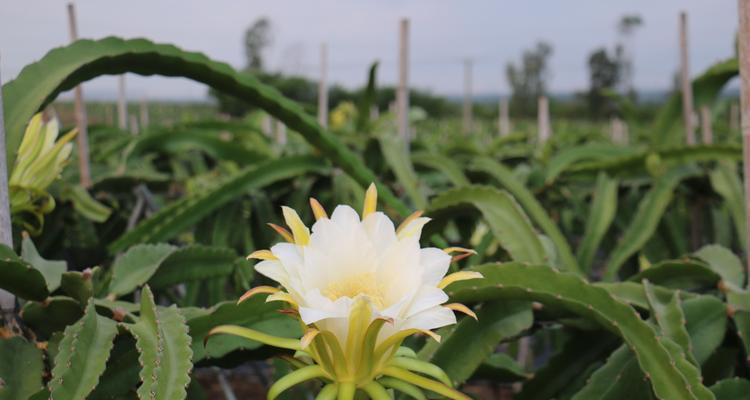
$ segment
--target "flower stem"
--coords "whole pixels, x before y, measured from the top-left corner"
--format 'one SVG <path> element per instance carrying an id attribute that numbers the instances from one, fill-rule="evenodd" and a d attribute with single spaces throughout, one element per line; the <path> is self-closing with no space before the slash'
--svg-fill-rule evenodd
<path id="1" fill-rule="evenodd" d="M 396 378 L 442 395 L 451 399 L 458 400 L 470 400 L 471 398 L 437 381 L 432 380 L 397 367 L 386 367 L 383 371 L 384 375 Z"/>
<path id="2" fill-rule="evenodd" d="M 350 382 L 342 382 L 339 386 L 338 395 L 337 400 L 353 400 L 356 392 L 356 387 L 354 383 Z"/>
<path id="3" fill-rule="evenodd" d="M 297 370 L 279 379 L 276 383 L 272 385 L 268 392 L 267 397 L 268 400 L 273 400 L 281 394 L 282 392 L 295 385 L 311 379 L 320 378 L 325 376 L 325 373 L 321 367 L 316 365 L 311 365 Z"/>
<path id="4" fill-rule="evenodd" d="M 316 400 L 335 400 L 338 390 L 338 384 L 334 383 L 330 383 L 323 388 L 316 397 Z"/>
<path id="5" fill-rule="evenodd" d="M 383 386 L 378 383 L 374 381 L 372 381 L 362 387 L 362 388 L 372 400 L 391 400 L 391 397 Z"/>

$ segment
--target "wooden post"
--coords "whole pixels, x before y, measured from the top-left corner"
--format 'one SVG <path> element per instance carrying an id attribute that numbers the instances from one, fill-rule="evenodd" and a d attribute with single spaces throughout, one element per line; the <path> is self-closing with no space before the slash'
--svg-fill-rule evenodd
<path id="1" fill-rule="evenodd" d="M 271 137 L 272 132 L 273 128 L 273 121 L 270 115 L 266 114 L 264 114 L 261 121 L 261 130 L 264 135 L 268 137 Z"/>
<path id="2" fill-rule="evenodd" d="M 464 87 L 463 110 L 463 131 L 464 135 L 468 135 L 473 129 L 472 100 L 472 71 L 473 67 L 471 58 L 464 61 Z"/>
<path id="3" fill-rule="evenodd" d="M 538 139 L 540 143 L 544 143 L 551 136 L 550 121 L 549 111 L 548 100 L 545 95 L 538 98 Z"/>
<path id="4" fill-rule="evenodd" d="M 610 138 L 613 143 L 619 143 L 620 141 L 620 132 L 619 119 L 616 117 L 612 117 L 610 120 Z"/>
<path id="5" fill-rule="evenodd" d="M 408 115 L 409 105 L 408 70 L 409 61 L 408 56 L 409 19 L 404 18 L 400 21 L 399 44 L 399 80 L 396 97 L 397 105 L 397 118 L 398 134 L 406 143 L 410 140 Z"/>
<path id="6" fill-rule="evenodd" d="M 8 247 L 13 248 L 13 243 L 11 219 L 9 199 L 8 172 L 10 166 L 7 165 L 5 132 L 4 117 L 4 111 L 2 97 L 2 80 L 0 76 L 0 242 Z M 0 322 L 7 315 L 13 312 L 15 307 L 15 297 L 9 292 L 0 289 Z"/>
<path id="7" fill-rule="evenodd" d="M 148 104 L 145 98 L 143 98 L 140 103 L 139 114 L 140 130 L 146 130 L 150 123 L 150 118 Z"/>
<path id="8" fill-rule="evenodd" d="M 112 108 L 109 104 L 105 104 L 107 105 L 104 105 L 104 124 L 108 126 L 112 126 L 113 124 L 113 113 Z"/>
<path id="9" fill-rule="evenodd" d="M 628 128 L 626 122 L 616 116 L 611 119 L 611 128 L 610 135 L 613 142 L 619 144 L 627 145 L 629 140 L 628 135 Z"/>
<path id="10" fill-rule="evenodd" d="M 708 106 L 705 105 L 700 108 L 700 115 L 702 138 L 704 144 L 712 144 L 713 142 L 712 121 L 711 112 Z"/>
<path id="11" fill-rule="evenodd" d="M 130 131 L 132 135 L 138 135 L 140 132 L 137 117 L 133 114 L 131 114 L 129 118 L 129 123 Z"/>
<path id="12" fill-rule="evenodd" d="M 509 106 L 509 101 L 506 99 L 501 99 L 499 103 L 499 132 L 500 136 L 505 136 L 510 134 Z"/>
<path id="13" fill-rule="evenodd" d="M 83 98 L 83 94 L 82 85 L 77 85 L 74 90 L 75 96 L 75 117 L 78 130 L 77 138 L 80 179 L 80 183 L 83 187 L 87 188 L 91 186 L 91 179 L 90 172 L 87 124 L 87 118 L 85 104 Z M 74 5 L 71 1 L 68 5 L 69 30 L 71 43 L 78 39 L 75 11 Z"/>
<path id="14" fill-rule="evenodd" d="M 739 26 L 739 52 L 741 84 L 741 126 L 743 141 L 743 167 L 744 179 L 746 230 L 750 232 L 750 192 L 750 0 L 738 0 Z M 747 267 L 746 276 L 750 276 L 750 244 L 750 239 L 746 240 L 746 256 L 747 260 L 746 269 Z M 750 238 L 750 233 L 747 237 Z"/>
<path id="15" fill-rule="evenodd" d="M 320 64 L 321 72 L 318 90 L 318 123 L 326 129 L 328 125 L 328 98 L 327 75 L 327 45 L 323 43 L 320 48 Z"/>
<path id="16" fill-rule="evenodd" d="M 120 75 L 118 78 L 118 102 L 117 106 L 118 112 L 118 125 L 119 129 L 123 130 L 127 130 L 127 108 L 125 88 L 125 75 Z"/>
<path id="17" fill-rule="evenodd" d="M 680 52 L 681 76 L 683 119 L 686 140 L 688 145 L 694 145 L 696 141 L 694 129 L 693 110 L 693 101 L 692 84 L 690 79 L 689 64 L 688 42 L 687 33 L 687 15 L 684 11 L 680 13 L 679 22 Z"/>
<path id="18" fill-rule="evenodd" d="M 283 145 L 287 143 L 287 129 L 286 125 L 282 122 L 276 119 L 275 136 L 277 143 Z"/>

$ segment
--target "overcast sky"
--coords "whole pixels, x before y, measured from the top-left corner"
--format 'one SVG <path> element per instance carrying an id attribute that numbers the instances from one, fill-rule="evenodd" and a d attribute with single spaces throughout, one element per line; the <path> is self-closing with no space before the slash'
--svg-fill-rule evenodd
<path id="1" fill-rule="evenodd" d="M 732 43 L 737 26 L 737 0 L 608 0 L 525 1 L 469 0 L 263 0 L 127 0 L 77 0 L 79 36 L 87 38 L 100 38 L 110 35 L 147 38 L 176 45 L 240 67 L 244 64 L 242 41 L 244 31 L 257 17 L 266 16 L 272 20 L 274 43 L 265 56 L 270 69 L 302 74 L 313 78 L 318 75 L 319 43 L 327 42 L 329 50 L 329 80 L 350 87 L 362 86 L 368 65 L 375 60 L 381 60 L 380 83 L 393 84 L 396 78 L 398 20 L 404 16 L 411 19 L 411 61 L 410 78 L 412 85 L 442 94 L 461 94 L 463 82 L 463 59 L 474 58 L 474 91 L 478 93 L 508 93 L 503 70 L 506 63 L 519 59 L 522 51 L 542 39 L 553 45 L 551 91 L 562 92 L 585 89 L 588 83 L 587 58 L 592 50 L 602 46 L 613 47 L 617 39 L 616 23 L 623 14 L 639 13 L 645 23 L 634 35 L 635 83 L 638 89 L 663 89 L 669 87 L 678 62 L 678 12 L 683 9 L 689 13 L 690 60 L 692 73 L 697 74 L 712 64 L 733 55 Z M 4 82 L 15 77 L 24 65 L 40 58 L 50 49 L 68 43 L 66 2 L 55 0 L 0 0 L 0 70 Z M 204 86 L 178 78 L 140 77 L 128 74 L 128 89 L 130 98 L 201 100 L 207 94 Z M 104 77 L 86 84 L 85 89 L 90 97 L 114 98 L 117 86 L 115 78 Z"/>

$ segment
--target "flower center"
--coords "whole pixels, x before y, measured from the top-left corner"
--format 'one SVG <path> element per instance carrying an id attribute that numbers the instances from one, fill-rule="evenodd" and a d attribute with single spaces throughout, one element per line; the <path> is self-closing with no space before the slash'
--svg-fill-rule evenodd
<path id="1" fill-rule="evenodd" d="M 380 309 L 384 308 L 384 298 L 383 291 L 373 273 L 368 272 L 347 277 L 330 283 L 321 293 L 328 298 L 334 301 L 342 297 L 348 297 L 353 299 L 359 295 L 367 296 L 376 308 Z"/>

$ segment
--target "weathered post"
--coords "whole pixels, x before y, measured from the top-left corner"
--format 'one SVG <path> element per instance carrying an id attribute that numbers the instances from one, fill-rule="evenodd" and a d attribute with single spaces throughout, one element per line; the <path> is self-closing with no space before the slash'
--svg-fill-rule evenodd
<path id="1" fill-rule="evenodd" d="M 540 143 L 544 143 L 551 136 L 550 121 L 548 100 L 546 96 L 540 96 L 538 99 L 538 139 Z"/>
<path id="2" fill-rule="evenodd" d="M 499 103 L 499 132 L 500 136 L 505 136 L 510 134 L 509 106 L 509 101 L 506 99 L 501 99 Z"/>
<path id="3" fill-rule="evenodd" d="M 282 121 L 276 120 L 275 127 L 275 138 L 277 143 L 281 145 L 285 145 L 287 142 L 287 127 Z"/>
<path id="4" fill-rule="evenodd" d="M 11 166 L 7 166 L 4 115 L 4 110 L 2 98 L 2 80 L 0 76 L 0 243 L 12 248 L 13 244 L 12 230 L 9 199 L 8 173 Z M 0 289 L 0 321 L 4 316 L 13 312 L 15 304 L 15 297 L 7 291 Z"/>
<path id="5" fill-rule="evenodd" d="M 747 200 L 750 198 L 750 0 L 738 0 L 739 5 L 738 10 L 740 23 L 739 30 L 739 43 L 741 87 L 741 126 L 743 141 L 743 164 L 744 182 L 746 227 L 750 233 L 750 201 Z M 746 244 L 746 265 L 747 271 L 746 276 L 750 276 L 750 257 L 747 253 L 750 253 L 750 239 L 748 239 Z"/>
<path id="6" fill-rule="evenodd" d="M 119 129 L 123 131 L 127 129 L 127 110 L 125 82 L 125 75 L 118 75 L 118 101 L 117 105 L 118 115 L 118 125 Z"/>
<path id="7" fill-rule="evenodd" d="M 468 135 L 473 129 L 472 100 L 472 79 L 473 81 L 472 71 L 473 67 L 471 58 L 464 61 L 464 87 L 463 110 L 463 131 L 464 135 Z"/>
<path id="8" fill-rule="evenodd" d="M 110 127 L 113 123 L 113 119 L 112 108 L 108 104 L 103 106 L 104 108 L 104 124 Z"/>
<path id="9" fill-rule="evenodd" d="M 704 144 L 712 144 L 713 140 L 712 121 L 711 112 L 708 106 L 704 105 L 700 109 L 701 130 L 702 134 L 702 139 Z"/>
<path id="10" fill-rule="evenodd" d="M 739 106 L 733 102 L 730 107 L 729 124 L 731 134 L 732 133 L 736 133 L 739 129 L 739 123 L 740 117 Z"/>
<path id="11" fill-rule="evenodd" d="M 87 118 L 85 104 L 83 98 L 83 94 L 82 85 L 77 85 L 74 90 L 75 98 L 75 116 L 78 132 L 77 136 L 79 169 L 80 173 L 80 184 L 84 187 L 88 188 L 91 184 L 88 141 L 87 126 Z M 77 41 L 78 37 L 74 4 L 71 1 L 68 5 L 69 30 L 71 42 Z"/>
<path id="12" fill-rule="evenodd" d="M 267 114 L 264 114 L 261 120 L 261 130 L 264 135 L 268 137 L 271 137 L 273 130 L 273 120 L 271 116 Z"/>
<path id="13" fill-rule="evenodd" d="M 398 134 L 407 144 L 410 139 L 408 115 L 409 105 L 408 70 L 409 61 L 408 56 L 409 19 L 404 18 L 400 21 L 399 42 L 399 80 L 396 97 L 397 107 L 397 118 Z"/>
<path id="14" fill-rule="evenodd" d="M 687 30 L 687 14 L 684 11 L 680 13 L 679 21 L 680 53 L 682 100 L 683 121 L 686 140 L 688 145 L 694 145 L 696 141 L 695 138 L 693 114 L 693 96 L 689 70 L 689 60 Z"/>
<path id="15" fill-rule="evenodd" d="M 138 121 L 137 117 L 133 114 L 132 113 L 129 117 L 129 123 L 130 133 L 135 136 L 139 134 L 140 132 Z"/>
<path id="16" fill-rule="evenodd" d="M 140 130 L 146 130 L 150 123 L 150 117 L 148 103 L 145 98 L 142 98 L 140 104 L 139 110 L 139 114 Z"/>
<path id="17" fill-rule="evenodd" d="M 328 125 L 328 98 L 327 75 L 327 45 L 323 43 L 320 48 L 320 77 L 318 91 L 318 123 L 326 129 Z"/>

